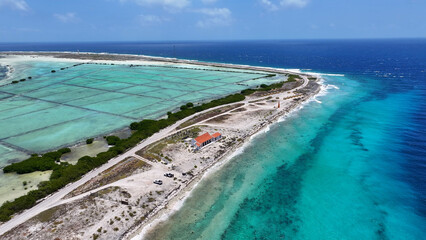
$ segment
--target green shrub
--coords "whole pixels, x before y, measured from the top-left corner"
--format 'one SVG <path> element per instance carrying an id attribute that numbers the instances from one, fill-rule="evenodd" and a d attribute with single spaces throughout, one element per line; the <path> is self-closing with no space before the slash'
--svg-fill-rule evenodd
<path id="1" fill-rule="evenodd" d="M 86 144 L 92 144 L 94 140 L 93 138 L 90 138 L 86 140 Z"/>
<path id="2" fill-rule="evenodd" d="M 257 91 L 253 89 L 244 89 L 246 90 L 242 90 L 241 93 L 241 94 L 245 95 L 249 95 Z"/>
<path id="3" fill-rule="evenodd" d="M 246 89 L 241 91 L 241 94 L 246 96 L 252 94 L 257 91 L 269 91 L 274 89 L 281 88 L 283 86 L 283 82 L 279 82 L 281 83 L 276 83 L 268 85 L 265 84 L 261 84 L 258 89 Z M 276 75 L 271 75 L 274 76 Z"/>
<path id="4" fill-rule="evenodd" d="M 52 170 L 62 167 L 56 163 L 64 153 L 70 152 L 70 148 L 64 148 L 66 149 L 61 149 L 57 151 L 53 152 L 46 153 L 41 156 L 31 156 L 30 158 L 23 161 L 6 166 L 3 170 L 5 174 L 6 173 L 15 172 L 19 174 L 30 173 L 36 171 L 43 171 Z"/>
<path id="5" fill-rule="evenodd" d="M 139 123 L 137 122 L 132 122 L 130 125 L 130 129 L 133 130 L 137 130 L 139 126 Z"/>
<path id="6" fill-rule="evenodd" d="M 116 145 L 120 140 L 120 138 L 116 136 L 108 136 L 107 135 L 106 140 L 108 144 L 109 145 Z"/>
<path id="7" fill-rule="evenodd" d="M 282 82 L 280 83 L 276 83 L 268 85 L 263 84 L 259 87 L 261 88 L 257 90 L 261 91 L 269 91 L 273 89 L 281 88 L 283 84 Z"/>
<path id="8" fill-rule="evenodd" d="M 290 74 L 288 77 L 287 82 L 292 82 L 296 81 L 296 78 L 300 77 L 298 75 Z"/>
<path id="9" fill-rule="evenodd" d="M 70 148 L 62 148 L 57 151 L 58 152 L 62 154 L 68 153 L 72 151 L 71 150 Z"/>

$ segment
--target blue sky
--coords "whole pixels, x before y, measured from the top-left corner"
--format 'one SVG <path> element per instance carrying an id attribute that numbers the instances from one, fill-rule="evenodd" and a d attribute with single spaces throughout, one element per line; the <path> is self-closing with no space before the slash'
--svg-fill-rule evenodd
<path id="1" fill-rule="evenodd" d="M 139 41 L 208 40 L 271 39 L 319 39 L 350 38 L 395 38 L 426 37 L 426 0 L 420 0 L 259 0 L 63 0 L 0 0 L 0 42 L 96 41 Z"/>

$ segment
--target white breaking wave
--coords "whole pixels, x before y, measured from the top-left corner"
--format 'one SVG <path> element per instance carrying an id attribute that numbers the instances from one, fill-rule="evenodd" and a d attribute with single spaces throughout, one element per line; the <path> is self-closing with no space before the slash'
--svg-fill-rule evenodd
<path id="1" fill-rule="evenodd" d="M 338 86 L 330 84 L 329 84 L 326 86 L 332 88 L 336 89 L 340 89 Z"/>
<path id="2" fill-rule="evenodd" d="M 302 72 L 304 73 L 317 76 L 319 77 L 324 76 L 332 76 L 343 77 L 346 75 L 342 74 L 336 74 L 326 73 L 310 72 Z M 300 70 L 298 69 L 294 69 L 296 70 L 294 71 L 299 70 L 300 73 Z"/>
<path id="3" fill-rule="evenodd" d="M 328 92 L 327 90 L 329 87 L 330 86 L 325 84 L 325 80 L 322 78 L 320 78 L 318 82 L 320 85 L 320 89 L 319 93 L 314 96 L 313 96 L 295 108 L 291 110 L 287 113 L 280 117 L 277 121 L 278 122 L 284 122 L 287 118 L 291 116 L 295 113 L 304 108 L 304 106 L 308 104 L 313 101 L 317 102 L 318 103 L 322 103 L 321 101 L 316 98 L 319 97 L 326 95 Z"/>
<path id="4" fill-rule="evenodd" d="M 284 70 L 291 71 L 297 73 L 301 73 L 301 69 L 282 69 Z"/>
<path id="5" fill-rule="evenodd" d="M 320 74 L 323 76 L 338 76 L 343 77 L 346 75 L 342 74 Z"/>
<path id="6" fill-rule="evenodd" d="M 10 83 L 10 81 L 9 81 L 12 77 L 13 71 L 14 73 L 14 68 L 8 65 L 5 66 L 7 70 L 5 73 L 5 75 L 2 80 L 1 78 L 0 85 L 1 87 L 2 85 Z"/>

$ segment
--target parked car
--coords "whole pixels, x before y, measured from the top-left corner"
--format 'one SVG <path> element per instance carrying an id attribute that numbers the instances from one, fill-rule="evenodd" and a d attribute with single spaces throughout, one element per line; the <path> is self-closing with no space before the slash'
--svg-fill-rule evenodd
<path id="1" fill-rule="evenodd" d="M 155 179 L 154 184 L 162 185 L 163 183 L 163 181 L 161 180 L 156 180 Z"/>
<path id="2" fill-rule="evenodd" d="M 165 173 L 164 176 L 170 178 L 174 177 L 174 174 L 170 173 Z"/>

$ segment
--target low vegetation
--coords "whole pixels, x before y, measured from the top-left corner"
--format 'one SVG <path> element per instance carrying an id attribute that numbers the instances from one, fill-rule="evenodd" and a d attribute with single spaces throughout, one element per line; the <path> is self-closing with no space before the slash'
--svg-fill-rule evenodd
<path id="1" fill-rule="evenodd" d="M 14 80 L 10 83 L 15 84 L 16 84 L 20 82 L 25 82 L 28 78 L 28 80 L 33 78 L 31 76 L 27 78 L 23 78 L 19 80 Z"/>
<path id="2" fill-rule="evenodd" d="M 298 75 L 290 74 L 288 77 L 287 82 L 293 82 L 298 81 L 296 80 L 300 77 Z"/>
<path id="3" fill-rule="evenodd" d="M 152 166 L 147 163 L 138 159 L 132 157 L 128 157 L 120 162 L 99 174 L 84 184 L 80 186 L 68 194 L 67 193 L 66 198 L 73 197 L 79 195 L 83 193 L 122 179 L 131 175 L 137 171 L 146 170 Z"/>
<path id="4" fill-rule="evenodd" d="M 193 138 L 197 136 L 198 136 L 199 132 L 201 132 L 201 129 L 197 127 L 192 127 L 192 128 L 184 130 L 169 137 L 161 140 L 150 145 L 136 152 L 137 155 L 142 156 L 142 157 L 151 161 L 157 161 L 162 162 L 163 158 L 170 162 L 174 161 L 169 157 L 162 154 L 164 148 L 165 148 L 170 144 L 175 144 L 180 141 L 185 137 Z"/>
<path id="5" fill-rule="evenodd" d="M 255 89 L 246 89 L 241 91 L 241 94 L 246 95 L 250 95 L 258 91 L 268 91 L 280 88 L 282 87 L 284 83 L 293 82 L 297 81 L 297 79 L 301 78 L 297 75 L 293 74 L 289 74 L 288 77 L 287 81 L 283 82 L 276 83 L 268 85 L 264 84 L 260 85 L 260 87 Z"/>
<path id="6" fill-rule="evenodd" d="M 108 136 L 105 138 L 109 146 L 110 145 L 115 145 L 120 142 L 120 138 L 116 136 Z"/>
<path id="7" fill-rule="evenodd" d="M 237 104 L 236 104 L 220 107 L 222 108 L 215 109 L 199 115 L 193 118 L 192 118 L 178 126 L 177 129 L 181 129 L 189 126 L 202 121 L 220 114 L 231 110 L 242 106 L 245 104 L 239 103 Z"/>
<path id="8" fill-rule="evenodd" d="M 180 110 L 185 110 L 189 108 L 191 108 L 195 105 L 192 103 L 187 103 L 186 105 L 182 105 L 180 108 Z"/>
<path id="9" fill-rule="evenodd" d="M 276 83 L 268 85 L 264 84 L 260 85 L 260 87 L 255 89 L 246 89 L 241 91 L 241 94 L 245 95 L 249 95 L 255 93 L 253 92 L 262 91 L 269 91 L 275 89 L 281 88 L 283 86 L 284 82 L 279 82 L 281 83 Z"/>
<path id="10" fill-rule="evenodd" d="M 11 164 L 7 166 L 3 169 L 4 173 L 17 172 L 15 173 L 21 174 L 30 173 L 35 171 L 39 171 L 54 170 L 63 167 L 66 163 L 57 164 L 57 163 L 62 155 L 71 151 L 69 148 L 64 148 L 57 151 L 44 154 L 40 156 L 36 155 L 31 156 L 30 158 L 20 162 Z"/>

